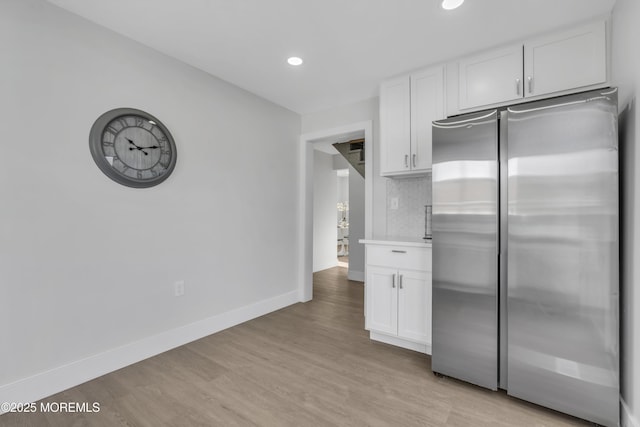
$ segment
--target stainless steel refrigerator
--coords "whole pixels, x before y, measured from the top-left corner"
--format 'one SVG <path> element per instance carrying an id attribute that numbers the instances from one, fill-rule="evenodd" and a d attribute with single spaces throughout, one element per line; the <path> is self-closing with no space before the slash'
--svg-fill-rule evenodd
<path id="1" fill-rule="evenodd" d="M 604 425 L 619 425 L 619 267 L 617 89 L 604 89 L 433 122 L 433 318 L 432 371 L 492 389 L 507 389 L 507 394 Z"/>

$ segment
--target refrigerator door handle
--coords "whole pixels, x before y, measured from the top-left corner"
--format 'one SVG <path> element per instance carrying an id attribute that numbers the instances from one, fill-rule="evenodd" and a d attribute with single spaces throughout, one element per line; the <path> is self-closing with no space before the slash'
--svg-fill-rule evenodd
<path id="1" fill-rule="evenodd" d="M 396 274 L 395 272 L 392 276 L 392 288 L 395 288 L 396 286 Z"/>
<path id="2" fill-rule="evenodd" d="M 454 121 L 450 119 L 446 119 L 446 121 L 436 121 L 432 122 L 433 127 L 437 128 L 446 129 L 456 128 L 463 127 L 468 127 L 472 126 L 485 123 L 479 121 L 487 119 L 491 120 L 494 119 L 497 114 L 497 110 L 494 110 L 484 115 L 480 116 L 473 115 L 473 117 L 460 120 Z"/>
<path id="3" fill-rule="evenodd" d="M 515 80 L 516 86 L 516 93 L 519 97 L 520 95 L 520 89 L 521 85 L 520 82 L 521 82 L 520 78 L 516 78 Z"/>
<path id="4" fill-rule="evenodd" d="M 498 180 L 499 184 L 498 201 L 498 264 L 499 268 L 498 275 L 498 284 L 497 301 L 499 317 L 498 319 L 499 337 L 498 359 L 499 365 L 498 376 L 500 388 L 507 389 L 508 385 L 507 368 L 508 355 L 507 328 L 508 327 L 507 320 L 507 264 L 508 250 L 507 243 L 508 209 L 507 199 L 508 191 L 508 178 L 507 135 L 508 113 L 505 111 L 501 111 L 500 118 L 500 129 L 498 151 Z"/>
<path id="5" fill-rule="evenodd" d="M 535 112 L 549 109 L 553 109 L 595 101 L 602 100 L 611 101 L 612 97 L 608 95 L 617 94 L 617 88 L 615 88 L 610 90 L 601 92 L 596 96 L 591 92 L 586 94 L 579 94 L 571 97 L 571 100 L 566 102 L 560 103 L 554 100 L 536 102 L 536 104 L 541 106 L 531 108 L 527 108 L 524 106 L 518 106 L 508 107 L 507 110 L 510 114 L 515 114 Z"/>

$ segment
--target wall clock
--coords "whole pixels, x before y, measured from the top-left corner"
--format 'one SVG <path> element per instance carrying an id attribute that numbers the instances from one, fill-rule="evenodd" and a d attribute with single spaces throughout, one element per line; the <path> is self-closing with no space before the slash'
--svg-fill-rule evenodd
<path id="1" fill-rule="evenodd" d="M 99 168 L 110 178 L 119 183 L 130 187 L 143 188 L 154 186 L 166 180 L 173 170 L 175 166 L 177 155 L 175 143 L 168 129 L 155 117 L 143 111 L 130 108 L 118 108 L 104 113 L 96 120 L 91 129 L 89 139 L 90 150 L 94 160 Z"/>

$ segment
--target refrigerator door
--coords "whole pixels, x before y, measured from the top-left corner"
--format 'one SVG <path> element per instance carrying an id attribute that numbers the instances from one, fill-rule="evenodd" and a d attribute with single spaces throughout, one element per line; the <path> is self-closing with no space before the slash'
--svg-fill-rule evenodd
<path id="1" fill-rule="evenodd" d="M 498 314 L 497 310 L 498 254 L 498 130 L 497 110 L 433 122 L 433 164 L 432 169 L 433 191 L 433 276 L 432 371 L 492 389 L 497 389 L 498 373 Z"/>
<path id="2" fill-rule="evenodd" d="M 618 275 L 618 163 L 617 140 L 617 96 L 614 90 L 597 91 L 509 108 L 507 124 L 508 192 L 508 301 L 508 394 L 604 425 L 619 425 Z"/>

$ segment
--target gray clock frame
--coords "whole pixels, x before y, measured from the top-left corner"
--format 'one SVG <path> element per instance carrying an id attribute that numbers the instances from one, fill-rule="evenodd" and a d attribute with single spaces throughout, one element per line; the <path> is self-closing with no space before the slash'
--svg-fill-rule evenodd
<path id="1" fill-rule="evenodd" d="M 99 117 L 94 123 L 90 130 L 89 141 L 90 150 L 93 158 L 99 169 L 112 180 L 123 185 L 134 188 L 148 188 L 159 184 L 167 179 L 174 170 L 177 158 L 177 152 L 175 142 L 171 134 L 161 121 L 152 115 L 142 110 L 131 108 L 118 108 L 106 112 Z M 119 117 L 132 115 L 141 117 L 148 121 L 153 121 L 166 137 L 171 150 L 171 156 L 169 165 L 164 173 L 156 177 L 144 179 L 126 176 L 114 169 L 105 157 L 102 145 L 104 132 L 107 125 Z"/>

